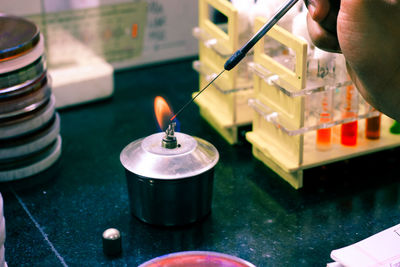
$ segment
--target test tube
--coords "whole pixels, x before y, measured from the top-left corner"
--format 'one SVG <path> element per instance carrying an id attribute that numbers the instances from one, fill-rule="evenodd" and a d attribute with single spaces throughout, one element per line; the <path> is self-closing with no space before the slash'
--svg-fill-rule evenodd
<path id="1" fill-rule="evenodd" d="M 316 67 L 316 73 L 311 72 L 310 75 L 316 74 L 317 79 L 321 79 L 324 83 L 326 91 L 320 93 L 321 97 L 318 101 L 319 105 L 319 124 L 324 124 L 329 123 L 332 119 L 333 110 L 332 112 L 333 104 L 332 105 L 333 98 L 333 92 L 331 89 L 332 84 L 334 84 L 335 60 L 334 54 L 323 51 L 315 47 L 313 58 L 309 61 L 317 65 L 311 67 Z M 331 135 L 332 129 L 325 127 L 317 130 L 316 141 L 316 148 L 319 150 L 326 150 L 330 149 L 331 145 Z"/>
<path id="2" fill-rule="evenodd" d="M 357 91 L 353 85 L 348 85 L 344 91 L 343 98 L 342 102 L 343 108 L 342 114 L 343 118 L 349 118 L 356 117 L 358 112 L 358 95 Z M 346 123 L 341 124 L 341 144 L 347 146 L 356 146 L 357 142 L 358 126 L 358 121 L 357 120 Z"/>
<path id="3" fill-rule="evenodd" d="M 327 90 L 329 91 L 322 92 L 321 95 L 321 100 L 318 102 L 322 104 L 320 105 L 319 118 L 319 123 L 322 124 L 331 122 L 332 118 L 332 104 L 333 96 L 332 98 L 333 91 L 331 90 Z M 331 135 L 332 130 L 330 126 L 329 128 L 322 128 L 317 130 L 316 139 L 316 148 L 319 150 L 329 150 L 331 147 L 332 140 Z"/>
<path id="4" fill-rule="evenodd" d="M 370 139 L 375 140 L 380 138 L 380 130 L 381 118 L 381 114 L 380 114 L 377 116 L 371 117 L 366 119 L 365 131 L 365 135 L 367 139 Z M 370 107 L 370 111 L 372 112 L 376 111 L 376 109 L 372 107 Z"/>

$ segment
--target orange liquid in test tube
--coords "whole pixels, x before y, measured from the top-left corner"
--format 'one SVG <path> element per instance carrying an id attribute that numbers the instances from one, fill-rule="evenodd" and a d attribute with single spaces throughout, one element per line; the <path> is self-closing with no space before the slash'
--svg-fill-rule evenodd
<path id="1" fill-rule="evenodd" d="M 321 129 L 318 129 L 317 132 L 317 141 L 316 139 L 317 144 L 317 148 L 321 150 L 325 150 L 330 148 L 331 146 L 331 128 L 325 128 Z M 330 119 L 330 114 L 328 113 L 321 113 L 320 116 L 320 122 L 323 123 L 328 122 L 332 119 Z"/>
<path id="2" fill-rule="evenodd" d="M 320 107 L 321 109 L 319 115 L 319 123 L 322 124 L 331 122 L 332 118 L 332 91 L 327 91 L 322 93 L 321 105 Z M 331 128 L 323 128 L 317 130 L 316 141 L 316 148 L 319 150 L 327 150 L 331 148 Z"/>

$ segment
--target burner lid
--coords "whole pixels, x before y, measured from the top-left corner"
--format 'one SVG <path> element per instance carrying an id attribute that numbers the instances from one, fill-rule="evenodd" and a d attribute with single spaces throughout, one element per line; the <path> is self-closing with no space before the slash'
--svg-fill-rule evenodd
<path id="1" fill-rule="evenodd" d="M 219 158 L 218 152 L 214 146 L 208 142 L 199 138 L 190 136 L 182 133 L 176 132 L 175 134 L 178 144 L 177 148 L 166 148 L 162 146 L 162 140 L 165 135 L 163 132 L 151 135 L 143 139 L 136 140 L 123 149 L 120 156 L 121 163 L 126 169 L 136 174 L 145 178 L 162 179 L 177 179 L 194 176 L 204 172 L 215 166 Z"/>

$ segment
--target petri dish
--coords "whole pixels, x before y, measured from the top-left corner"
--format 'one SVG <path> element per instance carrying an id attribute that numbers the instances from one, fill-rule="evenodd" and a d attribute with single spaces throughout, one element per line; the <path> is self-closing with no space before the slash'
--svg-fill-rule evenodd
<path id="1" fill-rule="evenodd" d="M 6 182 L 20 179 L 29 177 L 39 173 L 47 169 L 53 165 L 57 161 L 61 154 L 62 144 L 61 137 L 59 134 L 56 139 L 53 143 L 48 146 L 40 151 L 28 157 L 12 161 L 5 164 L 3 162 L 0 166 L 0 182 Z"/>
<path id="2" fill-rule="evenodd" d="M 25 156 L 36 152 L 42 149 L 47 146 L 56 139 L 60 132 L 60 119 L 58 113 L 55 113 L 54 118 L 52 119 L 45 125 L 35 130 L 24 135 L 6 139 L 0 139 L 0 162 L 3 161 Z"/>
<path id="3" fill-rule="evenodd" d="M 46 124 L 53 117 L 55 110 L 55 97 L 52 95 L 49 100 L 33 110 L 17 116 L 15 117 L 3 119 L 0 118 L 0 138 L 2 139 L 11 138 L 22 135 L 26 134 L 39 128 Z"/>
<path id="4" fill-rule="evenodd" d="M 188 251 L 182 252 L 173 253 L 158 257 L 142 264 L 138 267 L 203 267 L 254 267 L 256 266 L 244 260 L 237 257 L 226 254 L 216 252 L 204 251 Z"/>
<path id="5" fill-rule="evenodd" d="M 40 39 L 40 32 L 38 27 L 32 22 L 26 19 L 20 17 L 7 15 L 0 15 L 0 36 L 3 38 L 0 38 L 0 61 L 4 61 L 12 59 L 20 56 L 26 53 L 36 46 Z"/>
<path id="6" fill-rule="evenodd" d="M 0 74 L 0 94 L 5 91 L 9 91 L 13 87 L 17 85 L 22 85 L 31 83 L 32 81 L 36 79 L 43 74 L 46 70 L 46 61 L 44 56 L 41 56 L 33 62 L 19 69 L 6 73 Z"/>
<path id="7" fill-rule="evenodd" d="M 38 107 L 48 100 L 51 95 L 51 88 L 48 83 L 47 77 L 45 74 L 42 78 L 26 88 L 23 88 L 22 93 L 13 97 L 4 98 L 0 97 L 0 119 L 8 118 L 29 112 Z"/>

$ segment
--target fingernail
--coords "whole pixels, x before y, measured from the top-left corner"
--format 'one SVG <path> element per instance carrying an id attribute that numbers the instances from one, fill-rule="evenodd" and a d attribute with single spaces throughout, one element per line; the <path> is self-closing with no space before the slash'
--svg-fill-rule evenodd
<path id="1" fill-rule="evenodd" d="M 316 8 L 316 4 L 314 0 L 310 0 L 306 1 L 308 2 L 308 10 L 312 18 L 313 17 L 314 17 L 315 10 Z"/>

